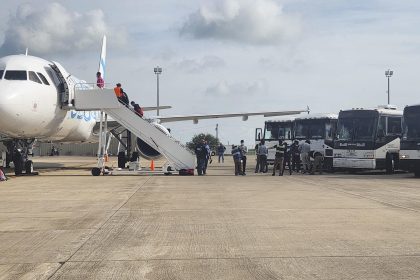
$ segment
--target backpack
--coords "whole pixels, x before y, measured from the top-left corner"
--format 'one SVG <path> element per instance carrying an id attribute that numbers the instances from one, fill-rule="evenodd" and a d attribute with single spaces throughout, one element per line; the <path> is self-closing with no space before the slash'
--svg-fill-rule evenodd
<path id="1" fill-rule="evenodd" d="M 7 179 L 7 178 L 4 173 L 2 169 L 0 169 L 0 181 L 6 181 Z"/>

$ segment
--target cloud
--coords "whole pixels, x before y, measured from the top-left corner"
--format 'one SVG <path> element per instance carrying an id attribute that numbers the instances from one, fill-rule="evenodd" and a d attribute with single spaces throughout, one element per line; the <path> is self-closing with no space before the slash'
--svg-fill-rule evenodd
<path id="1" fill-rule="evenodd" d="M 203 5 L 198 11 L 191 14 L 182 27 L 180 31 L 180 35 L 187 35 L 197 39 L 214 39 L 240 42 L 244 43 L 270 45 L 278 44 L 295 36 L 300 33 L 300 23 L 298 18 L 294 16 L 285 14 L 279 4 L 272 0 L 222 0 L 212 4 Z"/>
<path id="2" fill-rule="evenodd" d="M 215 85 L 209 87 L 205 90 L 206 95 L 213 97 L 218 96 L 230 97 L 247 96 L 258 94 L 265 94 L 268 90 L 268 86 L 267 81 L 263 80 L 257 80 L 259 81 L 244 83 L 238 83 L 230 84 L 225 81 L 220 82 Z"/>
<path id="3" fill-rule="evenodd" d="M 205 57 L 195 60 L 197 59 L 185 59 L 181 61 L 176 64 L 176 68 L 180 68 L 189 73 L 201 73 L 207 70 L 216 69 L 223 67 L 226 65 L 224 60 L 222 58 L 215 56 L 205 56 Z"/>
<path id="4" fill-rule="evenodd" d="M 0 54 L 15 54 L 23 51 L 28 47 L 31 53 L 41 55 L 51 53 L 59 53 L 84 50 L 98 49 L 102 36 L 111 33 L 105 22 L 103 10 L 97 9 L 81 13 L 70 11 L 65 7 L 57 3 L 52 3 L 43 8 L 25 4 L 18 7 L 15 15 L 11 15 L 5 32 L 4 41 L 0 48 Z M 124 33 L 120 33 L 114 40 L 120 43 L 124 41 Z"/>

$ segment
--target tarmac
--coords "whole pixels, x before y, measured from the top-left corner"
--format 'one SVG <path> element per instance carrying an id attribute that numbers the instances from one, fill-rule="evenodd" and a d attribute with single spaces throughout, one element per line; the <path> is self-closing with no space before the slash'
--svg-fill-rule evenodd
<path id="1" fill-rule="evenodd" d="M 95 159 L 78 157 L 46 157 L 33 159 L 40 172 L 39 176 L 11 177 L 7 182 L 0 182 L 0 279 L 264 279 L 420 279 L 420 181 L 411 174 L 402 173 L 390 176 L 382 173 L 359 174 L 289 175 L 273 177 L 269 174 L 255 174 L 251 165 L 246 176 L 233 176 L 233 164 L 228 157 L 225 164 L 211 163 L 207 176 L 90 176 L 90 170 L 95 164 Z M 255 161 L 248 159 L 253 166 Z"/>

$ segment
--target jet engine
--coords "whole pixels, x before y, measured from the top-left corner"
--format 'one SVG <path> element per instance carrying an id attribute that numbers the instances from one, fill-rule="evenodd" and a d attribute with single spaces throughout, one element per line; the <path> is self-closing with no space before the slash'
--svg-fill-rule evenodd
<path id="1" fill-rule="evenodd" d="M 150 160 L 154 160 L 158 159 L 162 156 L 159 151 L 147 144 L 146 142 L 139 138 L 137 138 L 137 146 L 141 157 Z M 170 136 L 170 134 L 169 130 L 162 125 L 154 121 L 153 125 L 165 134 L 167 135 L 165 136 Z"/>

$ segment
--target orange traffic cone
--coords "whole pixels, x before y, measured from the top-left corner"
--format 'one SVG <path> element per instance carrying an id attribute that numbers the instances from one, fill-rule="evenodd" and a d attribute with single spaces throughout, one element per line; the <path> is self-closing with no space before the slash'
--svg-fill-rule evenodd
<path id="1" fill-rule="evenodd" d="M 150 166 L 151 171 L 154 171 L 155 169 L 154 160 L 152 160 Z"/>

